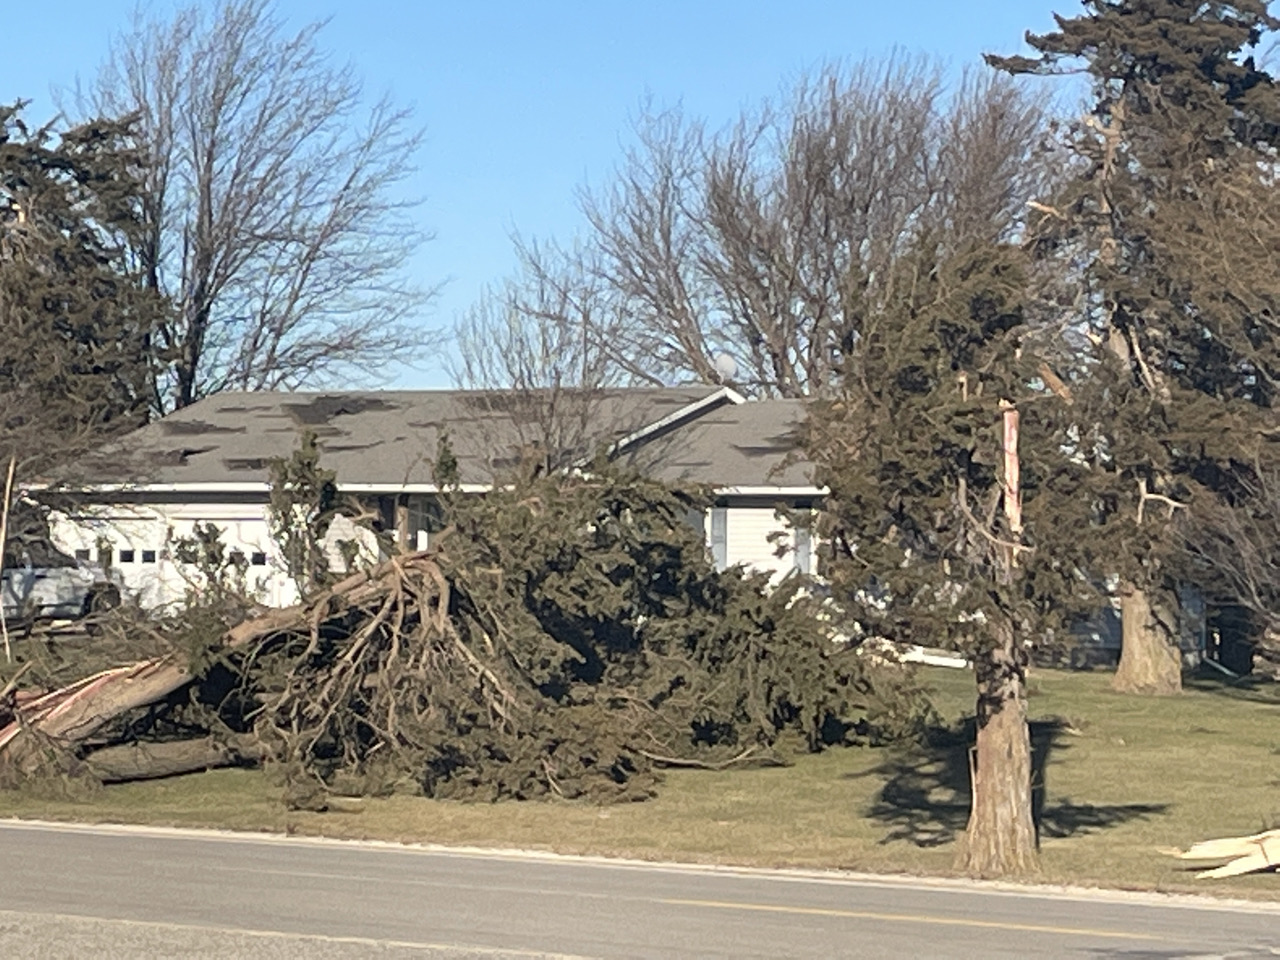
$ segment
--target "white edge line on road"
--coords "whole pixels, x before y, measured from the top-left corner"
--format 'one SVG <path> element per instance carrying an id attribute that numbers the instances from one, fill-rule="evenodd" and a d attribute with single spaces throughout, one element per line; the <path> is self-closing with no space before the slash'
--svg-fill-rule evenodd
<path id="1" fill-rule="evenodd" d="M 191 931 L 219 934 L 229 934 L 249 938 L 405 949 L 433 953 L 455 953 L 464 952 L 487 957 L 504 958 L 530 958 L 534 960 L 592 960 L 582 955 L 532 950 L 491 947 L 477 945 L 306 933 L 202 924 L 145 920 L 77 914 L 23 912 L 0 909 L 0 918 L 9 917 L 15 922 L 37 923 L 42 921 L 81 922 L 95 925 L 112 924 L 137 929 L 150 929 L 181 933 Z"/>
<path id="2" fill-rule="evenodd" d="M 1280 915 L 1280 903 L 1200 895 L 958 878 L 865 873 L 853 871 L 794 868 L 760 868 L 743 866 L 642 860 L 591 855 L 575 855 L 536 850 L 350 839 L 229 830 L 106 823 L 83 823 L 0 817 L 0 829 L 11 829 L 116 836 L 153 837 L 207 842 L 293 845 L 335 850 L 370 851 L 636 870 L 892 889 L 912 889 L 1029 898 L 1055 899 L 1269 915 Z"/>

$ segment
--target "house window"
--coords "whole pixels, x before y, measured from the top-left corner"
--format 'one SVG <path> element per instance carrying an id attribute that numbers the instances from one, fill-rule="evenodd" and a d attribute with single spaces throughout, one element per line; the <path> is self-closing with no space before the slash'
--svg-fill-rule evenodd
<path id="1" fill-rule="evenodd" d="M 798 527 L 793 529 L 794 555 L 794 569 L 798 574 L 809 575 L 812 571 L 812 530 L 807 527 Z"/>
<path id="2" fill-rule="evenodd" d="M 135 563 L 135 550 L 131 549 L 123 549 L 120 551 L 119 560 L 120 563 Z"/>
<path id="3" fill-rule="evenodd" d="M 145 549 L 141 551 L 141 562 L 144 564 L 154 564 L 157 559 L 157 552 L 154 550 L 147 550 Z"/>
<path id="4" fill-rule="evenodd" d="M 259 551 L 253 551 L 250 556 L 250 564 L 253 566 L 266 566 L 267 560 L 265 552 Z"/>
<path id="5" fill-rule="evenodd" d="M 77 549 L 74 553 L 74 556 L 77 561 L 89 562 L 91 554 L 90 549 Z"/>
<path id="6" fill-rule="evenodd" d="M 727 544 L 727 507 L 713 507 L 710 512 L 710 546 L 713 564 L 717 571 L 723 571 L 728 567 Z"/>

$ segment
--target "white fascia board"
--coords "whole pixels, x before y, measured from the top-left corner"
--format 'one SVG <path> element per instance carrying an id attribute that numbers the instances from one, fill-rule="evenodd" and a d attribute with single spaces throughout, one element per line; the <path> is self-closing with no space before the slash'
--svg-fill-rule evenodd
<path id="1" fill-rule="evenodd" d="M 338 483 L 339 491 L 353 493 L 394 494 L 434 494 L 442 492 L 440 487 L 433 483 L 409 483 L 403 484 L 367 483 Z M 464 493 L 485 493 L 494 490 L 493 484 L 460 483 L 449 489 Z"/>
<path id="2" fill-rule="evenodd" d="M 735 405 L 748 402 L 743 396 L 728 387 L 722 387 L 705 397 L 679 408 L 666 416 L 633 432 L 613 443 L 608 449 L 608 455 L 613 456 L 648 437 L 668 427 L 692 418 L 705 410 L 721 405 L 726 401 Z M 589 459 L 584 459 L 578 466 L 589 464 Z"/>
<path id="3" fill-rule="evenodd" d="M 88 485 L 71 488 L 52 487 L 46 484 L 33 484 L 25 488 L 29 492 L 51 492 L 73 494 L 113 494 L 136 493 L 161 494 L 242 494 L 251 493 L 270 494 L 270 485 L 267 481 L 253 482 L 230 482 L 121 483 Z M 713 488 L 715 494 L 726 496 L 782 496 L 786 497 L 823 496 L 829 492 L 826 487 L 761 485 L 757 486 L 726 486 Z M 388 484 L 384 483 L 339 483 L 339 490 L 348 493 L 390 494 L 435 494 L 441 492 L 439 485 L 427 483 Z M 454 488 L 463 493 L 484 493 L 493 490 L 492 484 L 463 483 Z"/>
<path id="4" fill-rule="evenodd" d="M 159 493 L 269 493 L 270 485 L 266 482 L 238 482 L 197 482 L 155 483 L 137 482 L 86 484 L 78 486 L 67 486 L 44 484 L 32 484 L 25 487 L 28 492 L 47 492 L 71 494 Z"/>
<path id="5" fill-rule="evenodd" d="M 217 493 L 234 494 L 255 493 L 270 494 L 270 482 L 255 482 L 199 482 L 91 484 L 75 487 L 54 487 L 47 484 L 33 484 L 25 488 L 29 492 L 49 492 L 73 494 L 111 494 L 134 493 L 167 494 L 206 494 Z M 351 484 L 341 483 L 337 485 L 342 492 L 381 494 L 433 494 L 441 492 L 437 484 L 414 483 L 404 484 L 370 483 Z M 455 489 L 464 493 L 483 493 L 491 490 L 493 486 L 486 484 L 460 484 Z"/>
<path id="6" fill-rule="evenodd" d="M 713 488 L 714 493 L 719 496 L 770 496 L 793 497 L 817 497 L 824 496 L 830 492 L 828 488 L 809 485 L 805 486 L 783 486 L 762 485 L 758 486 L 726 486 Z"/>

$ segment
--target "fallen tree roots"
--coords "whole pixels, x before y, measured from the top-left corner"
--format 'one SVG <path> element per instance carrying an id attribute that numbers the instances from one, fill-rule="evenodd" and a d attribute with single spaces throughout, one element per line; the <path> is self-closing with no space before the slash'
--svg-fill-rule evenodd
<path id="1" fill-rule="evenodd" d="M 229 763 L 271 760 L 286 774 L 286 792 L 300 804 L 323 805 L 328 794 L 410 789 L 433 796 L 489 800 L 549 796 L 611 801 L 649 797 L 663 767 L 721 768 L 780 761 L 780 738 L 810 751 L 843 738 L 856 720 L 879 716 L 898 722 L 926 711 L 917 689 L 900 681 L 904 671 L 838 649 L 805 598 L 789 587 L 769 592 L 763 578 L 713 571 L 701 540 L 684 522 L 690 503 L 643 480 L 560 479 L 529 490 L 496 491 L 456 512 L 442 552 L 405 553 L 317 592 L 304 605 L 258 613 L 226 629 L 194 610 L 168 631 L 170 652 L 104 671 L 22 702 L 9 698 L 11 720 L 0 731 L 0 782 L 14 783 L 45 769 L 80 770 L 103 781 L 165 775 Z M 880 686 L 877 671 L 894 678 Z"/>

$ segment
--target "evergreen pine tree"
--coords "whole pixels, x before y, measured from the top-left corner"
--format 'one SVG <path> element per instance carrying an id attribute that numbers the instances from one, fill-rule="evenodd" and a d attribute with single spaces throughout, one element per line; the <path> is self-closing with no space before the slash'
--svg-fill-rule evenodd
<path id="1" fill-rule="evenodd" d="M 1119 577 L 1124 633 L 1117 689 L 1161 694 L 1181 689 L 1175 590 L 1182 573 L 1184 524 L 1193 523 L 1196 510 L 1236 497 L 1276 457 L 1273 401 L 1279 373 L 1280 235 L 1275 188 L 1280 102 L 1273 79 L 1251 56 L 1264 32 L 1280 26 L 1263 0 L 1086 0 L 1084 15 L 1058 19 L 1058 31 L 1027 38 L 1040 57 L 988 57 L 990 64 L 1012 73 L 1055 74 L 1087 70 L 1093 84 L 1091 111 L 1071 129 L 1070 146 L 1080 162 L 1078 175 L 1048 210 L 1044 226 L 1077 267 L 1083 286 L 1080 325 L 1096 349 L 1080 363 L 1091 372 L 1080 421 L 1095 438 L 1088 451 L 1095 512 L 1088 536 L 1096 542 L 1096 571 Z"/>
<path id="2" fill-rule="evenodd" d="M 830 490 L 820 522 L 835 596 L 866 636 L 960 649 L 973 660 L 977 685 L 977 737 L 972 766 L 972 807 L 960 865 L 975 876 L 1027 873 L 1038 865 L 1031 801 L 1031 754 L 1027 722 L 1026 673 L 1030 650 L 1080 585 L 1063 533 L 1077 526 L 1086 507 L 1079 494 L 1083 464 L 1073 455 L 1071 393 L 1044 364 L 1054 339 L 1039 323 L 1031 294 L 1035 263 L 1024 246 L 987 240 L 950 245 L 927 236 L 916 241 L 914 281 L 848 341 L 839 398 L 815 404 L 809 423 L 809 450 L 820 465 L 819 479 Z"/>
<path id="3" fill-rule="evenodd" d="M 162 308 L 159 298 L 144 290 L 124 250 L 138 223 L 137 159 L 127 122 L 93 122 L 58 135 L 48 127 L 32 130 L 23 122 L 21 103 L 0 109 L 0 403 L 4 412 L 0 427 L 0 458 L 17 457 L 20 478 L 68 466 L 82 453 L 145 421 L 149 404 L 148 367 L 161 348 L 151 337 Z"/>

